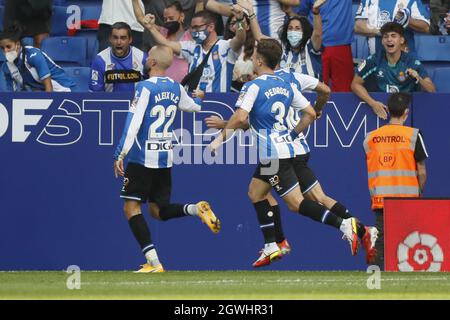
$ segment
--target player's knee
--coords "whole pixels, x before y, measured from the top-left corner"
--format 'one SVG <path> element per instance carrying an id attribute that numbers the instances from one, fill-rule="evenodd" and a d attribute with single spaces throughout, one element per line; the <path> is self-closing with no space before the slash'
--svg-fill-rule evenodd
<path id="1" fill-rule="evenodd" d="M 150 207 L 149 210 L 150 215 L 155 219 L 159 220 L 163 220 L 160 215 L 160 211 L 158 207 Z"/>
<path id="2" fill-rule="evenodd" d="M 248 192 L 248 196 L 249 198 L 252 202 L 253 203 L 259 202 L 265 200 L 265 197 L 263 197 L 258 194 L 251 189 L 249 189 Z"/>
<path id="3" fill-rule="evenodd" d="M 301 201 L 301 199 L 300 199 L 293 198 L 288 200 L 286 204 L 287 204 L 289 210 L 294 212 L 298 212 Z"/>

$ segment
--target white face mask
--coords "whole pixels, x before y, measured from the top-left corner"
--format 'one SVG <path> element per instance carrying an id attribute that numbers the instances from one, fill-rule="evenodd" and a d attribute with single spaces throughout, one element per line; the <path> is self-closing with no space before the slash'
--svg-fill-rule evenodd
<path id="1" fill-rule="evenodd" d="M 292 47 L 297 47 L 300 43 L 303 37 L 303 32 L 297 31 L 288 31 L 287 34 L 287 39 Z"/>
<path id="2" fill-rule="evenodd" d="M 5 57 L 8 62 L 12 63 L 17 59 L 18 55 L 17 51 L 15 50 L 11 50 L 13 51 L 10 51 L 6 53 L 5 52 Z"/>

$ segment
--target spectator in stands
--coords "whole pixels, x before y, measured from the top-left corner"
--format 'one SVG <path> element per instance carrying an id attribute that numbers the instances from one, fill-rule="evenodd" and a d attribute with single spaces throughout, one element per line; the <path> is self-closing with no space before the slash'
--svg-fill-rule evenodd
<path id="1" fill-rule="evenodd" d="M 5 76 L 7 91 L 35 91 L 58 92 L 70 92 L 75 86 L 74 82 L 64 71 L 61 67 L 56 64 L 43 52 L 37 48 L 29 46 L 23 46 L 21 43 L 22 35 L 22 29 L 16 22 L 8 27 L 5 31 L 0 34 L 0 47 L 4 53 L 7 61 L 2 65 L 2 71 Z"/>
<path id="2" fill-rule="evenodd" d="M 133 92 L 137 83 L 142 80 L 145 74 L 144 68 L 148 55 L 141 50 L 131 45 L 132 41 L 132 31 L 130 26 L 124 22 L 117 22 L 111 26 L 110 43 L 110 47 L 100 52 L 93 60 L 91 70 L 91 78 L 89 88 L 92 91 L 104 91 L 108 92 L 125 91 Z"/>
<path id="3" fill-rule="evenodd" d="M 430 0 L 431 19 L 430 28 L 430 33 L 437 35 L 450 35 L 450 0 Z"/>
<path id="4" fill-rule="evenodd" d="M 351 46 L 353 35 L 354 22 L 352 16 L 352 0 L 302 0 L 300 5 L 296 11 L 300 16 L 309 16 L 310 21 L 314 10 L 321 2 L 325 2 L 320 8 L 320 14 L 322 19 L 323 29 L 323 38 L 322 42 L 324 48 L 322 54 L 322 74 L 323 82 L 331 87 L 332 91 L 337 92 L 347 92 L 351 91 L 351 84 L 353 77 L 353 69 L 354 69 Z"/>
<path id="5" fill-rule="evenodd" d="M 403 51 L 401 46 L 405 43 L 404 33 L 404 29 L 400 24 L 393 22 L 387 22 L 381 29 L 382 42 L 384 49 L 375 55 L 371 56 L 360 64 L 352 82 L 352 90 L 357 95 L 372 108 L 376 115 L 383 119 L 387 119 L 387 109 L 384 104 L 372 98 L 363 84 L 371 81 L 375 82 L 376 91 L 395 93 L 393 92 L 410 92 L 417 91 L 421 88 L 427 92 L 435 92 L 435 87 L 428 75 L 422 64 L 412 55 Z"/>
<path id="6" fill-rule="evenodd" d="M 22 37 L 33 37 L 33 44 L 35 48 L 40 48 L 43 39 L 49 36 L 50 30 L 50 25 L 52 13 L 52 0 L 5 0 L 4 23 L 3 29 L 5 30 L 15 22 L 19 23 L 23 30 Z"/>
<path id="7" fill-rule="evenodd" d="M 263 34 L 273 38 L 278 39 L 278 31 L 283 26 L 286 16 L 285 11 L 292 7 L 298 6 L 301 2 L 298 0 L 252 0 L 255 14 Z M 231 16 L 232 12 L 236 7 L 236 5 L 230 5 L 214 0 L 204 0 L 204 5 L 206 9 L 215 12 L 224 16 Z M 241 1 L 242 0 L 237 0 L 238 7 Z"/>
<path id="8" fill-rule="evenodd" d="M 218 38 L 215 29 L 215 19 L 213 15 L 207 11 L 196 12 L 191 22 L 191 35 L 194 41 L 168 41 L 158 30 L 155 23 L 155 18 L 152 14 L 144 16 L 137 5 L 139 0 L 133 0 L 136 17 L 149 31 L 157 44 L 171 47 L 175 54 L 180 54 L 189 64 L 189 76 L 192 80 L 187 83 L 190 92 L 198 89 L 205 92 L 229 92 L 231 87 L 232 75 L 230 68 L 233 68 L 245 41 L 245 23 L 242 11 L 236 13 L 239 25 L 235 37 L 229 40 L 222 40 Z M 209 57 L 204 64 L 201 64 L 207 55 Z"/>
<path id="9" fill-rule="evenodd" d="M 405 1 L 401 0 L 380 0 L 374 1 L 366 0 L 362 0 L 356 14 L 355 33 L 368 37 L 369 53 L 374 54 L 379 51 L 382 47 L 380 35 L 380 29 L 386 22 L 398 22 L 405 30 L 405 37 L 408 48 L 407 51 L 416 55 L 414 39 L 414 32 L 429 33 L 429 19 L 427 10 L 420 0 L 414 0 L 408 1 L 405 7 Z"/>
<path id="10" fill-rule="evenodd" d="M 255 45 L 255 40 L 250 29 L 250 23 L 247 17 L 246 20 L 246 24 L 245 28 L 246 34 L 246 39 L 243 50 L 235 64 L 233 71 L 232 86 L 231 91 L 236 92 L 240 92 L 243 84 L 253 79 L 254 73 L 252 58 L 253 53 Z M 234 38 L 236 34 L 238 21 L 235 15 L 228 18 L 225 28 L 224 36 L 224 40 L 228 40 Z"/>
<path id="11" fill-rule="evenodd" d="M 183 11 L 183 7 L 179 1 L 175 1 L 166 6 L 163 12 L 163 19 L 164 23 L 160 29 L 161 34 L 166 37 L 167 40 L 174 41 L 191 41 L 192 38 L 189 32 L 185 30 L 184 25 L 185 19 L 185 15 Z M 184 77 L 188 72 L 188 63 L 182 58 L 178 56 L 174 55 L 173 61 L 171 66 L 166 70 L 166 75 L 171 78 L 179 82 L 181 82 Z"/>
<path id="12" fill-rule="evenodd" d="M 283 47 L 283 55 L 280 63 L 280 67 L 312 76 L 316 78 L 321 78 L 322 72 L 321 63 L 322 37 L 322 28 L 320 14 L 320 7 L 324 2 L 319 0 L 314 8 L 314 29 L 306 17 L 301 17 L 297 15 L 290 16 L 279 31 L 279 37 Z M 250 21 L 252 31 L 255 38 L 258 42 L 262 38 L 267 36 L 262 34 L 257 19 L 253 18 L 255 14 L 251 0 L 241 0 L 237 3 L 244 8 L 252 18 Z"/>
<path id="13" fill-rule="evenodd" d="M 148 14 L 154 14 L 156 21 L 156 25 L 161 26 L 166 22 L 165 12 L 168 7 L 173 5 L 177 1 L 181 6 L 184 17 L 182 24 L 183 24 L 183 29 L 186 30 L 190 27 L 190 22 L 194 13 L 195 13 L 196 0 L 143 0 L 144 5 L 145 9 L 144 12 Z M 144 50 L 148 50 L 155 44 L 149 32 L 146 29 L 144 32 Z"/>
<path id="14" fill-rule="evenodd" d="M 143 35 L 144 29 L 136 20 L 133 11 L 131 0 L 103 0 L 101 14 L 98 22 L 99 24 L 99 28 L 97 36 L 99 43 L 99 53 L 109 47 L 109 37 L 110 39 L 112 25 L 117 22 L 125 22 L 131 27 L 132 33 L 132 45 L 137 48 L 143 50 Z M 140 3 L 142 10 L 144 9 L 143 3 Z M 153 1 L 154 2 L 158 2 L 161 0 Z"/>

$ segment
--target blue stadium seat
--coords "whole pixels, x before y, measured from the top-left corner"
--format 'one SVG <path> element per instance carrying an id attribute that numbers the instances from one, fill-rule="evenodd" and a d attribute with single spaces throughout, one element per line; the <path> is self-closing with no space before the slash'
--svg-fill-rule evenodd
<path id="1" fill-rule="evenodd" d="M 89 20 L 93 19 L 98 20 L 100 16 L 102 7 L 100 3 L 99 5 L 91 6 L 83 6 L 82 9 L 81 16 L 81 20 Z"/>
<path id="2" fill-rule="evenodd" d="M 21 43 L 22 41 L 22 45 L 27 46 L 32 46 L 34 45 L 34 41 L 32 37 L 23 37 Z"/>
<path id="3" fill-rule="evenodd" d="M 97 54 L 98 52 L 99 45 L 97 37 L 97 30 L 84 30 L 82 29 L 76 33 L 76 37 L 82 37 L 86 39 L 87 41 L 87 55 L 86 66 L 90 66 L 92 61 Z"/>
<path id="4" fill-rule="evenodd" d="M 86 66 L 87 54 L 87 42 L 86 38 L 80 37 L 51 37 L 43 40 L 41 47 L 41 49 L 45 52 L 56 62 L 62 67 L 69 66 Z"/>
<path id="5" fill-rule="evenodd" d="M 433 75 L 432 79 L 434 84 L 435 84 L 437 91 L 437 92 L 441 92 L 450 93 L 450 67 L 446 67 L 448 68 L 439 68 L 435 69 Z"/>
<path id="6" fill-rule="evenodd" d="M 3 29 L 3 25 L 4 13 L 4 8 L 1 4 L 0 6 L 0 31 L 4 30 Z"/>
<path id="7" fill-rule="evenodd" d="M 450 36 L 439 36 L 425 35 L 421 35 L 415 34 L 415 43 L 418 57 L 420 61 L 446 61 L 450 62 Z"/>
<path id="8" fill-rule="evenodd" d="M 53 6 L 64 6 L 66 4 L 66 0 L 53 0 Z"/>
<path id="9" fill-rule="evenodd" d="M 51 20 L 51 30 L 50 32 L 51 36 L 67 36 L 67 19 L 70 15 L 66 12 L 67 8 L 66 6 L 53 6 L 53 14 Z"/>
<path id="10" fill-rule="evenodd" d="M 65 67 L 64 70 L 75 82 L 77 85 L 76 89 L 72 90 L 75 92 L 88 92 L 89 90 L 89 82 L 91 70 L 89 67 Z"/>

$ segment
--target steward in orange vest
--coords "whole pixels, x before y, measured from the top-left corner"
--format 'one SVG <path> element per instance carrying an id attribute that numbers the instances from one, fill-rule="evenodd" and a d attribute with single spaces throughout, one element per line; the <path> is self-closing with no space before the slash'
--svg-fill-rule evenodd
<path id="1" fill-rule="evenodd" d="M 364 142 L 368 172 L 368 185 L 371 197 L 372 209 L 375 213 L 376 224 L 375 225 L 378 230 L 378 239 L 375 245 L 376 253 L 375 262 L 383 271 L 384 265 L 384 227 L 383 210 L 385 197 L 419 197 L 423 190 L 426 179 L 425 159 L 428 157 L 421 133 L 418 129 L 410 127 L 404 125 L 409 113 L 408 107 L 411 101 L 411 96 L 406 93 L 393 93 L 388 100 L 388 110 L 391 118 L 388 124 L 368 134 Z"/>
<path id="2" fill-rule="evenodd" d="M 391 117 L 389 124 L 369 133 L 364 142 L 368 171 L 368 185 L 372 202 L 372 210 L 383 209 L 384 205 L 382 200 L 386 197 L 419 197 L 425 183 L 426 175 L 425 164 L 421 162 L 426 159 L 427 155 L 423 141 L 418 129 L 403 125 L 408 115 L 409 110 L 407 106 L 401 107 L 391 111 L 390 105 L 389 110 Z M 395 94 L 391 96 L 390 100 L 396 100 L 400 94 Z M 417 153 L 419 153 L 420 159 L 416 158 Z M 417 151 L 417 144 L 421 150 Z"/>

